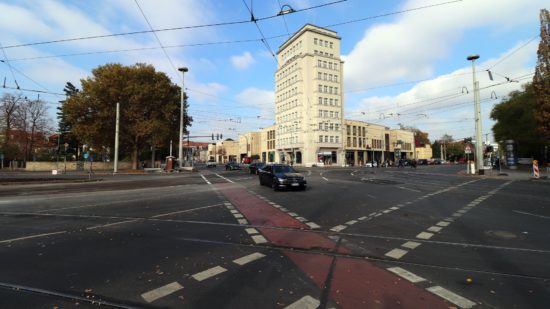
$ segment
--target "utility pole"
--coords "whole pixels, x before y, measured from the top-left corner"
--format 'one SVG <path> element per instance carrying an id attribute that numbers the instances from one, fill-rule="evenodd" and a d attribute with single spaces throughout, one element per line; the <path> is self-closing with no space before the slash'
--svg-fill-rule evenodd
<path id="1" fill-rule="evenodd" d="M 117 102 L 116 107 L 116 117 L 115 136 L 115 143 L 114 162 L 114 167 L 113 174 L 116 174 L 118 171 L 118 162 L 119 142 L 119 125 L 120 113 L 119 102 Z"/>
<path id="2" fill-rule="evenodd" d="M 184 73 L 188 71 L 187 67 L 178 68 L 178 70 L 182 72 L 182 85 L 181 92 L 180 113 L 180 121 L 179 142 L 179 151 L 178 158 L 179 168 L 183 167 L 182 166 L 183 154 L 183 121 L 184 99 L 185 94 L 184 87 Z"/>
<path id="3" fill-rule="evenodd" d="M 480 106 L 479 87 L 479 83 L 476 79 L 475 68 L 475 60 L 480 58 L 478 54 L 467 56 L 467 60 L 471 61 L 472 63 L 473 80 L 474 92 L 475 118 L 476 140 L 476 149 L 475 153 L 476 159 L 476 165 L 479 175 L 483 175 L 484 173 L 483 167 L 482 132 L 481 113 Z"/>

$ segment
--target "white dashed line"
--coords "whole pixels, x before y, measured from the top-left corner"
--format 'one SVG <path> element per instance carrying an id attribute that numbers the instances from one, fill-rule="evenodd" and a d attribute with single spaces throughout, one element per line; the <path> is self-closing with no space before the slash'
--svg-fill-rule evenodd
<path id="1" fill-rule="evenodd" d="M 207 279 L 217 275 L 226 271 L 228 270 L 220 266 L 216 266 L 214 267 L 206 270 L 192 275 L 193 278 L 199 282 Z"/>
<path id="2" fill-rule="evenodd" d="M 445 221 L 441 221 L 436 224 L 438 226 L 445 227 L 449 225 L 450 223 Z"/>
<path id="3" fill-rule="evenodd" d="M 437 226 L 433 226 L 429 228 L 428 227 L 427 231 L 432 232 L 440 232 L 442 228 L 442 227 Z"/>
<path id="4" fill-rule="evenodd" d="M 344 224 L 351 225 L 352 225 L 358 222 L 357 220 L 352 220 L 347 222 Z"/>
<path id="5" fill-rule="evenodd" d="M 393 273 L 413 283 L 416 283 L 421 282 L 427 280 L 410 272 L 402 268 L 398 267 L 393 267 L 386 269 Z"/>
<path id="6" fill-rule="evenodd" d="M 390 207 L 391 210 L 396 210 L 400 208 L 395 206 L 394 207 Z"/>
<path id="7" fill-rule="evenodd" d="M 233 262 L 241 266 L 251 262 L 262 258 L 266 256 L 265 255 L 257 252 L 240 258 L 235 260 L 233 260 Z"/>
<path id="8" fill-rule="evenodd" d="M 395 259 L 399 259 L 403 256 L 409 252 L 406 250 L 395 248 L 385 254 L 385 256 L 387 256 Z"/>
<path id="9" fill-rule="evenodd" d="M 461 308 L 471 308 L 473 307 L 477 304 L 473 302 L 448 290 L 445 289 L 440 286 L 432 286 L 434 287 L 427 288 L 428 291 L 443 298 Z"/>
<path id="10" fill-rule="evenodd" d="M 410 249 L 414 249 L 421 245 L 421 243 L 409 241 L 405 243 L 400 246 Z"/>
<path id="11" fill-rule="evenodd" d="M 347 228 L 347 226 L 343 225 L 339 225 L 337 226 L 336 226 L 330 229 L 330 230 L 335 232 L 339 232 Z"/>
<path id="12" fill-rule="evenodd" d="M 297 301 L 284 308 L 285 309 L 316 309 L 320 305 L 320 301 L 308 295 L 303 297 Z"/>
<path id="13" fill-rule="evenodd" d="M 321 178 L 328 182 L 328 179 L 324 177 Z"/>
<path id="14" fill-rule="evenodd" d="M 293 217 L 297 217 L 299 215 L 293 212 L 288 212 L 289 215 Z"/>
<path id="15" fill-rule="evenodd" d="M 253 235 L 252 237 L 253 241 L 257 244 L 261 244 L 269 242 L 261 235 Z"/>
<path id="16" fill-rule="evenodd" d="M 113 223 L 100 225 L 89 227 L 88 226 L 87 230 L 91 230 L 99 228 L 108 227 L 119 225 L 123 224 L 130 223 L 138 221 L 138 219 L 133 219 L 131 220 L 127 220 Z"/>
<path id="17" fill-rule="evenodd" d="M 368 216 L 364 216 L 359 218 L 357 219 L 361 221 L 362 221 L 366 219 L 367 217 Z"/>
<path id="18" fill-rule="evenodd" d="M 426 240 L 431 238 L 431 237 L 435 234 L 426 232 L 422 232 L 420 233 L 415 237 L 421 239 L 426 239 Z"/>
<path id="19" fill-rule="evenodd" d="M 183 289 L 183 285 L 182 287 L 178 282 L 174 282 L 158 288 L 147 292 L 142 294 L 141 295 L 142 298 L 149 303 L 150 303 L 160 298 L 164 297 L 177 291 Z"/>
<path id="20" fill-rule="evenodd" d="M 246 228 L 245 230 L 249 235 L 258 234 L 259 234 L 258 230 L 257 230 L 254 228 Z"/>
<path id="21" fill-rule="evenodd" d="M 247 225 L 248 223 L 249 222 L 245 219 L 239 219 L 237 220 L 239 224 L 243 225 Z"/>
<path id="22" fill-rule="evenodd" d="M 306 225 L 307 225 L 312 229 L 317 229 L 321 227 L 317 224 L 312 222 L 307 222 Z"/>

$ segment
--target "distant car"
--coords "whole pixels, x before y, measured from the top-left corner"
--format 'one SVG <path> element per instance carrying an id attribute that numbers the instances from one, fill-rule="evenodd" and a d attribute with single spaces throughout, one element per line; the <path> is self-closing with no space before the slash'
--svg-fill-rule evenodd
<path id="1" fill-rule="evenodd" d="M 266 164 L 261 162 L 255 162 L 253 163 L 252 163 L 248 166 L 250 174 L 254 174 L 258 175 L 260 170 L 264 167 L 266 166 Z"/>
<path id="2" fill-rule="evenodd" d="M 305 190 L 307 183 L 304 176 L 296 171 L 292 166 L 284 164 L 274 164 L 272 165 L 268 165 L 259 171 L 259 179 L 260 185 L 264 185 L 269 186 L 275 190 L 283 189 L 296 188 L 303 190 Z"/>
<path id="3" fill-rule="evenodd" d="M 442 160 L 438 159 L 434 159 L 433 164 L 436 165 L 441 165 L 442 164 Z"/>
<path id="4" fill-rule="evenodd" d="M 417 161 L 417 165 L 428 165 L 428 160 L 426 159 L 418 159 Z"/>
<path id="5" fill-rule="evenodd" d="M 378 165 L 378 163 L 376 162 L 372 163 L 374 162 L 366 162 L 365 165 L 365 167 L 377 167 Z"/>
<path id="6" fill-rule="evenodd" d="M 210 161 L 209 159 L 206 163 L 206 167 L 208 168 L 209 167 L 216 167 L 216 161 L 212 159 Z"/>
<path id="7" fill-rule="evenodd" d="M 225 166 L 225 169 L 228 170 L 240 170 L 241 168 L 239 164 L 234 161 L 232 161 L 228 162 Z"/>

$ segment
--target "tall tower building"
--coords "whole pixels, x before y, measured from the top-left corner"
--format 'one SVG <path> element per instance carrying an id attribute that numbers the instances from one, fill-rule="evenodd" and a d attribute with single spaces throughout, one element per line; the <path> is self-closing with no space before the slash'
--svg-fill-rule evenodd
<path id="1" fill-rule="evenodd" d="M 340 38 L 335 31 L 307 24 L 280 46 L 277 54 L 278 68 L 275 74 L 276 114 L 276 146 L 280 161 L 302 165 L 321 164 L 344 164 L 343 137 L 344 128 L 343 123 L 344 112 L 343 87 L 343 62 L 340 57 Z"/>

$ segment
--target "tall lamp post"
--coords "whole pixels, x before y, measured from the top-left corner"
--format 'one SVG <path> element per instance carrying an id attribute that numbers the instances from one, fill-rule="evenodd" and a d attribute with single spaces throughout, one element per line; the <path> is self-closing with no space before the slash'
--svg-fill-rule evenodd
<path id="1" fill-rule="evenodd" d="M 180 114 L 180 121 L 179 142 L 179 146 L 178 161 L 180 169 L 182 167 L 182 163 L 183 157 L 182 158 L 183 148 L 183 121 L 184 99 L 185 94 L 184 87 L 184 76 L 185 72 L 189 72 L 187 67 L 180 67 L 182 68 L 178 68 L 178 71 L 182 72 L 182 84 L 181 93 Z"/>
<path id="2" fill-rule="evenodd" d="M 475 60 L 480 58 L 480 56 L 476 54 L 467 57 L 467 61 L 471 61 L 472 65 L 473 78 L 474 96 L 475 118 L 476 139 L 476 143 L 475 145 L 476 149 L 475 153 L 476 159 L 476 166 L 479 175 L 484 175 L 483 164 L 482 136 L 481 110 L 480 109 L 479 87 L 479 83 L 476 79 L 475 66 Z"/>

